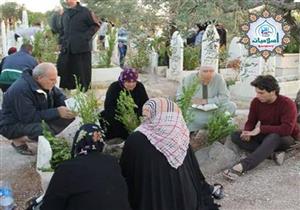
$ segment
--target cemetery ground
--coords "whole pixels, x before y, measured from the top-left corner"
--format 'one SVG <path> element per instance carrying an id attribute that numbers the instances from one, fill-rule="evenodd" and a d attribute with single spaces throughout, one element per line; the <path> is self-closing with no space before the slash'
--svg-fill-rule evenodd
<path id="1" fill-rule="evenodd" d="M 221 209 L 228 210 L 293 210 L 300 209 L 300 154 L 299 153 L 287 159 L 282 166 L 278 166 L 271 160 L 266 160 L 256 168 L 240 178 L 235 182 L 230 182 L 224 179 L 221 173 L 214 175 L 206 175 L 206 178 L 209 183 L 213 183 L 217 182 L 222 184 L 225 189 L 225 197 L 221 200 L 216 202 L 222 205 Z M 16 202 L 18 206 L 18 210 L 24 209 L 25 202 L 31 197 L 41 195 L 42 191 L 39 176 L 35 169 L 36 157 L 26 156 L 21 155 L 15 152 L 8 141 L 1 136 L 0 139 L 0 177 L 10 180 L 14 193 Z M 178 83 L 160 77 L 140 75 L 140 79 L 144 84 L 150 97 L 161 96 L 175 96 L 175 94 Z M 237 99 L 232 99 L 238 104 L 238 119 L 241 127 L 248 113 L 249 102 L 241 101 Z M 95 85 L 98 99 L 105 94 L 107 86 L 110 82 L 105 85 Z M 31 147 L 36 147 L 36 143 L 31 143 Z"/>

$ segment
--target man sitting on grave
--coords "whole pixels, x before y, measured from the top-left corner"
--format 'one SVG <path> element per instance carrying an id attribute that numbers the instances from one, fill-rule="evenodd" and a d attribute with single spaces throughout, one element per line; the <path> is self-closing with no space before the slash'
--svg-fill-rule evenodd
<path id="1" fill-rule="evenodd" d="M 251 103 L 248 119 L 245 125 L 244 131 L 233 133 L 231 137 L 233 142 L 239 146 L 239 147 L 252 152 L 250 155 L 231 168 L 224 171 L 223 176 L 233 181 L 245 172 L 254 168 L 258 165 L 265 159 L 271 156 L 279 166 L 283 163 L 285 154 L 284 150 L 288 149 L 295 141 L 299 132 L 299 129 L 297 125 L 297 112 L 295 103 L 289 98 L 279 94 L 280 89 L 278 83 L 274 77 L 270 75 L 260 75 L 250 84 L 255 87 L 256 96 Z"/>
<path id="2" fill-rule="evenodd" d="M 35 58 L 31 55 L 32 53 L 33 48 L 31 44 L 23 44 L 18 52 L 12 54 L 6 57 L 3 63 L 1 71 L 0 80 L 0 86 L 3 92 L 5 92 L 10 86 L 10 85 L 20 77 L 21 77 L 22 72 L 26 69 L 32 69 L 38 64 Z"/>
<path id="3" fill-rule="evenodd" d="M 200 129 L 204 128 L 210 116 L 212 117 L 213 109 L 221 108 L 227 111 L 231 114 L 234 114 L 236 109 L 236 104 L 229 100 L 229 92 L 227 88 L 226 83 L 222 76 L 214 71 L 216 70 L 211 66 L 202 66 L 198 68 L 198 73 L 193 73 L 188 76 L 184 78 L 180 86 L 177 91 L 177 100 L 186 100 L 186 95 L 192 94 L 192 102 L 193 106 L 190 107 L 191 115 L 193 116 L 190 122 L 188 122 L 188 127 L 190 132 L 194 132 Z M 210 107 L 210 110 L 204 109 Z"/>
<path id="4" fill-rule="evenodd" d="M 72 122 L 75 114 L 66 107 L 64 101 L 66 97 L 63 94 L 55 85 L 57 78 L 57 71 L 55 66 L 50 63 L 41 63 L 32 70 L 25 70 L 20 78 L 8 89 L 4 95 L 0 121 L 0 133 L 7 138 L 13 140 L 12 145 L 16 150 L 18 152 L 24 155 L 34 155 L 25 142 L 32 140 L 37 141 L 39 135 L 42 135 L 43 130 L 42 125 L 42 121 L 46 122 L 50 130 L 55 134 L 60 132 Z"/>

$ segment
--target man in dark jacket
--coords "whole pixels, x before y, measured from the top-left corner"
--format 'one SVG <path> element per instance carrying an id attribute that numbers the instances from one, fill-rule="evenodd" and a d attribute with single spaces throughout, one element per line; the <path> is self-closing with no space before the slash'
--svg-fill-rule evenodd
<path id="1" fill-rule="evenodd" d="M 8 88 L 9 88 L 11 84 L 19 78 L 24 70 L 27 69 L 32 69 L 38 64 L 36 60 L 32 55 L 33 48 L 31 44 L 23 44 L 18 52 L 14 53 L 13 54 L 6 57 L 3 63 L 1 71 L 0 80 L 0 87 L 4 93 Z"/>
<path id="2" fill-rule="evenodd" d="M 62 18 L 62 24 L 63 28 L 62 41 L 61 51 L 57 63 L 59 75 L 61 76 L 60 87 L 68 89 L 75 89 L 75 80 L 74 75 L 76 76 L 79 82 L 86 91 L 89 88 L 91 80 L 91 60 L 92 38 L 99 28 L 99 22 L 93 14 L 86 8 L 80 5 L 80 3 L 75 0 L 66 0 L 66 2 L 69 7 L 64 12 Z"/>
<path id="3" fill-rule="evenodd" d="M 32 151 L 27 146 L 26 141 L 33 140 L 37 140 L 37 136 L 42 135 L 42 121 L 44 120 L 48 125 L 51 131 L 56 134 L 62 131 L 74 118 L 74 113 L 65 106 L 65 97 L 63 94 L 55 85 L 57 78 L 57 71 L 54 65 L 50 63 L 41 63 L 32 70 L 25 70 L 22 75 L 8 90 L 3 96 L 2 114 L 0 120 L 0 133 L 7 138 L 13 140 L 12 145 L 19 153 L 26 155 L 33 155 Z"/>

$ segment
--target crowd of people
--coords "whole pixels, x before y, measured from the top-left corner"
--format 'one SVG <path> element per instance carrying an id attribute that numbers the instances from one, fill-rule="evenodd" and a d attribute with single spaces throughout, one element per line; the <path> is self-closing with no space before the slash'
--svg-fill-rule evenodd
<path id="1" fill-rule="evenodd" d="M 118 210 L 217 210 L 220 206 L 215 203 L 214 199 L 221 199 L 224 195 L 223 186 L 217 183 L 212 185 L 207 182 L 190 145 L 191 135 L 199 130 L 204 128 L 216 109 L 228 112 L 234 116 L 237 106 L 230 99 L 230 94 L 225 81 L 215 67 L 203 65 L 197 68 L 197 73 L 192 73 L 183 79 L 178 88 L 176 97 L 178 101 L 183 97 L 184 91 L 196 82 L 197 86 L 192 96 L 190 110 L 193 116 L 192 121 L 186 122 L 178 105 L 170 99 L 159 97 L 150 99 L 142 82 L 138 81 L 138 71 L 124 64 L 127 48 L 128 31 L 122 26 L 118 32 L 119 63 L 122 69 L 118 79 L 110 85 L 106 93 L 103 111 L 99 113 L 99 122 L 82 125 L 75 134 L 71 151 L 72 158 L 61 163 L 55 170 L 40 207 L 41 210 L 111 209 Z M 64 89 L 74 89 L 76 76 L 84 91 L 89 90 L 91 83 L 91 40 L 100 27 L 99 40 L 104 41 L 108 25 L 106 20 L 102 18 L 101 25 L 93 13 L 76 0 L 66 0 L 68 8 L 59 11 L 51 24 L 53 32 L 59 34 L 60 53 L 56 65 L 45 62 L 39 63 L 32 55 L 33 47 L 29 44 L 23 44 L 20 49 L 10 48 L 7 56 L 3 58 L 1 63 L 0 86 L 4 93 L 0 121 L 0 134 L 10 140 L 13 148 L 22 155 L 36 155 L 26 143 L 38 141 L 38 136 L 42 135 L 44 123 L 54 135 L 59 134 L 75 120 L 76 113 L 66 107 Z M 225 178 L 234 181 L 246 172 L 254 168 L 267 158 L 272 158 L 279 165 L 283 164 L 285 151 L 291 148 L 300 137 L 299 123 L 299 105 L 287 97 L 280 94 L 280 88 L 276 78 L 270 75 L 259 75 L 251 84 L 256 92 L 256 97 L 251 101 L 248 119 L 243 130 L 231 134 L 232 142 L 242 149 L 247 150 L 250 154 L 222 173 Z M 134 112 L 141 120 L 140 125 L 130 134 L 125 125 L 116 118 L 118 100 L 122 91 L 131 96 L 135 104 Z M 120 160 L 103 152 L 106 143 L 115 138 L 120 138 L 125 142 Z M 187 41 L 194 46 L 201 43 L 205 25 L 198 24 L 197 34 Z M 226 34 L 222 25 L 216 25 L 221 38 L 220 45 L 226 46 Z M 216 105 L 214 110 L 206 111 L 196 108 L 203 105 Z M 58 75 L 61 76 L 59 87 L 56 87 Z"/>

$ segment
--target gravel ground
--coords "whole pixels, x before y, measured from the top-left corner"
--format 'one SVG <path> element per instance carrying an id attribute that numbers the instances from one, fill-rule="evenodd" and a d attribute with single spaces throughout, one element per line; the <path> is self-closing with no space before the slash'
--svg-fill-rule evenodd
<path id="1" fill-rule="evenodd" d="M 24 156 L 17 153 L 15 151 L 10 144 L 10 141 L 8 141 L 1 136 L 0 139 L 0 180 L 7 180 L 11 184 L 14 194 L 14 198 L 19 210 L 25 209 L 25 203 L 29 198 L 40 195 L 41 193 L 40 178 L 38 174 L 35 170 L 35 166 L 36 156 Z M 31 148 L 35 149 L 37 145 L 33 144 L 30 144 Z"/>
<path id="2" fill-rule="evenodd" d="M 225 197 L 219 202 L 222 210 L 295 210 L 300 209 L 300 152 L 293 157 L 289 158 L 282 166 L 277 166 L 272 160 L 266 160 L 256 168 L 244 175 L 234 182 L 231 182 L 224 179 L 221 174 L 216 175 L 207 179 L 208 182 L 213 183 L 217 182 L 223 184 L 225 191 Z"/>

